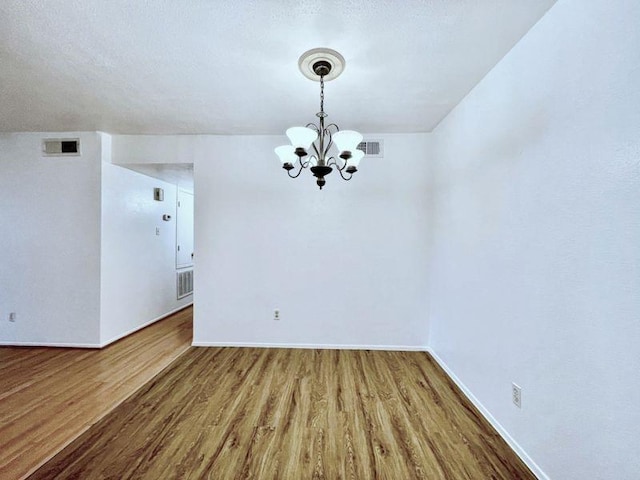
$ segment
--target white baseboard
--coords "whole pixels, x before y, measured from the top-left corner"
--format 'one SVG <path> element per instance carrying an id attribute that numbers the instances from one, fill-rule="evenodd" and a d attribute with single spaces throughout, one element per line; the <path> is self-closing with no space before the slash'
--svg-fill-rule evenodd
<path id="1" fill-rule="evenodd" d="M 391 345 L 360 345 L 338 344 L 308 344 L 286 343 L 262 343 L 240 342 L 205 342 L 193 341 L 191 346 L 200 347 L 239 347 L 262 348 L 284 348 L 307 349 L 333 349 L 356 350 L 378 350 L 401 351 L 427 351 L 427 347 L 421 346 Z"/>
<path id="2" fill-rule="evenodd" d="M 194 304 L 192 302 L 185 305 L 179 307 L 161 315 L 147 322 L 116 336 L 109 340 L 100 344 L 98 348 L 102 348 L 123 338 L 129 335 L 171 315 Z"/>
<path id="3" fill-rule="evenodd" d="M 549 478 L 536 463 L 526 452 L 510 435 L 507 431 L 493 416 L 447 365 L 430 347 L 427 351 L 460 389 L 463 393 L 507 443 L 510 447 L 540 480 L 549 480 Z"/>
<path id="4" fill-rule="evenodd" d="M 16 342 L 0 341 L 0 346 L 36 347 L 50 347 L 99 349 L 104 347 L 139 330 L 190 306 L 194 304 L 192 302 L 155 318 L 126 332 L 119 335 L 108 341 L 100 343 L 76 343 L 44 342 Z"/>
<path id="5" fill-rule="evenodd" d="M 39 342 L 12 342 L 0 341 L 0 346 L 32 347 L 50 347 L 73 348 L 85 348 L 89 349 L 93 348 L 98 349 L 102 346 L 98 343 L 61 343 Z"/>

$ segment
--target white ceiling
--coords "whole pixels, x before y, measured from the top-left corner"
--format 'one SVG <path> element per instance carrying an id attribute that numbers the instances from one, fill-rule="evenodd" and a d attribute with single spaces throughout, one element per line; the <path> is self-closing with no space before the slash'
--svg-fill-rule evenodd
<path id="1" fill-rule="evenodd" d="M 319 102 L 318 84 L 307 79 L 298 71 L 297 58 L 309 48 L 326 47 L 338 50 L 346 59 L 346 69 L 340 78 L 327 84 L 325 107 L 330 120 L 346 128 L 369 132 L 429 132 L 511 48 L 556 0 L 158 0 L 151 2 L 124 0 L 1 0 L 0 7 L 0 131 L 53 131 L 100 130 L 112 133 L 158 133 L 280 134 L 289 126 L 315 121 Z"/>

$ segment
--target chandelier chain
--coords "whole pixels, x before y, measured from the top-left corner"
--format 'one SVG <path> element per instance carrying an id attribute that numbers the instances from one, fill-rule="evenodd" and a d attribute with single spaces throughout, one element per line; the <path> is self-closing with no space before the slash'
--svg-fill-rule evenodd
<path id="1" fill-rule="evenodd" d="M 320 110 L 323 114 L 324 112 L 324 76 L 320 76 L 320 84 L 321 88 L 320 99 L 321 99 L 320 106 L 321 107 Z"/>

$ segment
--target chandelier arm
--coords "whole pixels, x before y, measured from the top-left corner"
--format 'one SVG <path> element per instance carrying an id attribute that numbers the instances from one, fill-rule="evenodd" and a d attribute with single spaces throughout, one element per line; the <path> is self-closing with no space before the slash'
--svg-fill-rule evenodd
<path id="1" fill-rule="evenodd" d="M 344 176 L 342 172 L 343 172 L 344 166 L 342 169 L 338 168 L 336 168 L 343 180 L 348 181 L 353 177 L 353 173 L 350 173 L 348 177 Z M 345 161 L 345 165 L 346 167 L 346 163 Z"/>
<path id="2" fill-rule="evenodd" d="M 312 146 L 316 154 L 316 160 L 318 160 L 321 156 L 321 155 L 315 143 L 316 142 L 312 143 Z"/>
<path id="3" fill-rule="evenodd" d="M 341 168 L 336 158 L 332 156 L 333 157 L 330 157 L 327 163 L 328 166 L 335 166 L 336 169 L 342 178 L 343 180 L 348 181 L 353 177 L 353 173 L 349 172 L 348 171 L 349 175 L 348 177 L 343 174 L 343 172 L 347 167 L 347 163 L 345 160 L 344 163 Z"/>
<path id="4" fill-rule="evenodd" d="M 308 157 L 310 158 L 305 162 L 302 162 L 301 158 L 300 161 L 300 162 L 303 168 L 307 168 L 311 164 L 311 160 L 314 159 L 317 161 L 318 158 L 314 155 L 312 155 Z"/>
<path id="5" fill-rule="evenodd" d="M 305 128 L 310 128 L 316 131 L 319 136 L 321 135 L 321 131 L 320 129 L 316 124 L 312 123 L 308 123 Z M 320 153 L 317 148 L 314 141 L 312 144 L 313 148 L 316 153 L 317 157 L 320 157 Z M 308 160 L 305 166 L 305 169 L 307 165 L 308 167 Z"/>
<path id="6" fill-rule="evenodd" d="M 335 157 L 331 156 L 327 161 L 327 166 L 334 166 L 338 169 L 340 169 L 340 167 Z"/>
<path id="7" fill-rule="evenodd" d="M 347 163 L 345 160 L 341 168 L 340 164 L 336 158 L 332 156 L 333 157 L 330 157 L 327 163 L 328 166 L 335 166 L 336 170 L 338 170 L 340 173 L 344 171 L 347 167 Z M 348 179 L 343 176 L 344 180 Z M 351 178 L 350 176 L 349 179 Z"/>
<path id="8" fill-rule="evenodd" d="M 332 135 L 329 129 L 329 127 L 327 127 L 326 129 L 325 127 L 324 133 L 327 137 L 328 135 L 328 141 L 325 149 L 323 153 L 323 156 L 326 157 L 332 144 Z"/>
<path id="9" fill-rule="evenodd" d="M 333 144 L 332 137 L 331 128 L 334 127 L 336 131 L 335 133 L 339 132 L 340 130 L 337 124 L 333 123 L 331 123 L 324 128 L 324 134 L 328 136 L 329 138 L 324 154 L 325 158 L 328 153 L 330 148 Z M 335 159 L 334 160 L 334 164 L 335 164 L 338 169 L 339 165 Z"/>
<path id="10" fill-rule="evenodd" d="M 347 162 L 343 160 L 342 165 L 341 167 L 340 164 L 336 158 L 332 156 L 329 160 L 334 162 L 327 165 L 331 166 L 335 166 L 337 170 L 341 172 L 345 170 L 347 167 Z"/>
<path id="11" fill-rule="evenodd" d="M 295 175 L 292 175 L 288 169 L 287 173 L 289 177 L 294 179 L 298 177 L 301 173 L 304 168 L 306 168 L 302 163 L 300 160 L 300 167 Z"/>

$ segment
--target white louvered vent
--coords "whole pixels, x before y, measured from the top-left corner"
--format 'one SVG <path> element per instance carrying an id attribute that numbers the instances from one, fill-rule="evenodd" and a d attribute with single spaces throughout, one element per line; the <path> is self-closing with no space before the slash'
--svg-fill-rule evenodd
<path id="1" fill-rule="evenodd" d="M 77 137 L 72 139 L 43 139 L 42 144 L 42 151 L 44 156 L 80 156 L 80 141 Z"/>
<path id="2" fill-rule="evenodd" d="M 193 270 L 186 270 L 184 271 L 177 272 L 177 298 L 180 299 L 192 294 L 193 292 Z"/>
<path id="3" fill-rule="evenodd" d="M 365 140 L 359 144 L 357 148 L 365 153 L 365 157 L 382 158 L 383 156 L 383 144 L 382 140 Z"/>

